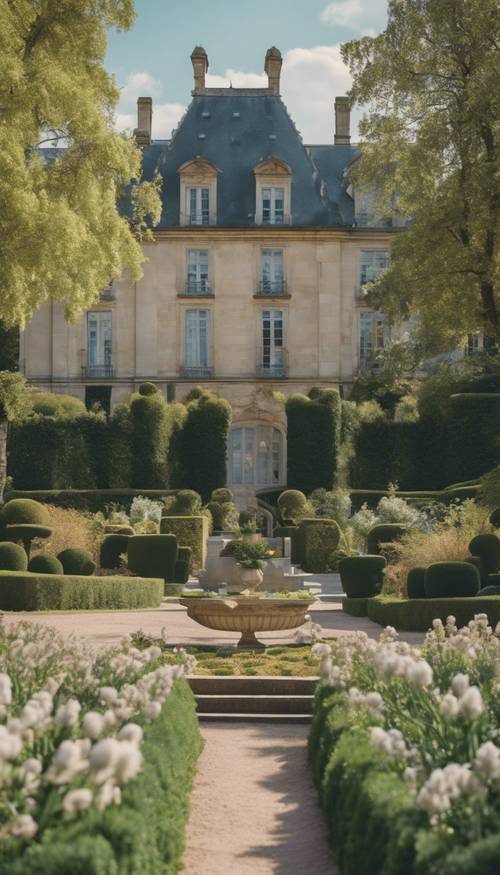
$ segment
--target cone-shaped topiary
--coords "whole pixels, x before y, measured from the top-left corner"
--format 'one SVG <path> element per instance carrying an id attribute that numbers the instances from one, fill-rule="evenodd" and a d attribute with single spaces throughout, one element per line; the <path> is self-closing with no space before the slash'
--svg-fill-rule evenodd
<path id="1" fill-rule="evenodd" d="M 429 566 L 426 572 L 424 584 L 426 598 L 448 598 L 472 596 L 476 595 L 481 585 L 480 573 L 475 566 L 467 562 L 450 561 L 448 562 L 438 562 Z"/>
<path id="2" fill-rule="evenodd" d="M 11 542 L 0 542 L 0 570 L 21 571 L 26 571 L 28 567 L 28 557 L 24 549 L 20 546 Z"/>
<path id="3" fill-rule="evenodd" d="M 130 535 L 126 534 L 109 534 L 102 539 L 100 550 L 100 567 L 107 569 L 117 569 L 120 565 L 120 556 L 127 553 Z"/>
<path id="4" fill-rule="evenodd" d="M 383 572 L 387 562 L 384 557 L 379 555 L 350 556 L 341 560 L 338 566 L 343 590 L 349 598 L 366 598 L 375 596 L 381 591 L 383 583 Z"/>
<path id="5" fill-rule="evenodd" d="M 418 566 L 411 569 L 408 573 L 406 583 L 407 594 L 409 599 L 425 598 L 425 579 L 426 567 L 422 566 Z"/>
<path id="6" fill-rule="evenodd" d="M 96 566 L 90 554 L 86 551 L 82 549 L 72 548 L 68 548 L 59 553 L 57 557 L 62 564 L 63 568 L 65 574 L 84 576 L 89 576 L 93 574 Z"/>
<path id="7" fill-rule="evenodd" d="M 481 561 L 481 568 L 482 574 L 492 574 L 498 571 L 500 564 L 500 539 L 494 534 L 486 533 L 475 536 L 469 544 L 469 551 L 473 557 L 479 557 Z"/>
<path id="8" fill-rule="evenodd" d="M 381 544 L 390 543 L 398 540 L 407 532 L 407 527 L 403 525 L 395 523 L 377 524 L 368 532 L 367 541 L 367 552 L 371 555 L 381 554 Z"/>
<path id="9" fill-rule="evenodd" d="M 28 566 L 28 571 L 35 573 L 50 574 L 55 574 L 62 575 L 64 572 L 63 566 L 59 559 L 55 556 L 46 554 L 38 554 L 30 559 Z"/>
<path id="10" fill-rule="evenodd" d="M 176 535 L 171 534 L 161 534 L 157 535 L 136 535 L 129 539 L 127 554 L 129 568 L 134 574 L 144 577 L 151 577 L 162 578 L 166 581 L 173 582 L 178 551 Z"/>

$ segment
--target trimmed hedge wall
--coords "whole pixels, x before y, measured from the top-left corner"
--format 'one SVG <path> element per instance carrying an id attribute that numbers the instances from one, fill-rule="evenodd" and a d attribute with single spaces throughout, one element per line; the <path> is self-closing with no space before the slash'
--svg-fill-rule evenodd
<path id="1" fill-rule="evenodd" d="M 86 576 L 43 574 L 24 572 L 0 571 L 0 609 L 14 611 L 85 610 L 159 607 L 163 596 L 164 582 L 158 579 L 123 576 L 90 577 Z"/>
<path id="2" fill-rule="evenodd" d="M 445 622 L 448 615 L 455 616 L 459 627 L 466 625 L 478 612 L 487 614 L 490 624 L 494 628 L 500 619 L 500 596 L 478 596 L 442 599 L 438 598 L 427 599 L 422 598 L 406 600 L 384 595 L 380 595 L 366 600 L 367 616 L 375 622 L 383 626 L 391 625 L 401 631 L 419 631 L 424 632 L 431 628 L 433 619 L 438 618 Z M 351 600 L 343 599 L 343 608 L 347 613 L 351 613 Z"/>
<path id="3" fill-rule="evenodd" d="M 227 444 L 232 415 L 231 405 L 225 400 L 210 392 L 197 391 L 194 398 L 188 402 L 186 417 L 175 441 L 175 447 L 178 469 L 173 481 L 176 486 L 193 489 L 200 494 L 204 503 L 209 500 L 213 490 L 225 486 L 227 478 Z"/>
<path id="4" fill-rule="evenodd" d="M 358 597 L 350 597 L 346 595 L 342 601 L 343 610 L 352 616 L 361 617 L 367 616 L 367 604 L 368 598 Z"/>
<path id="5" fill-rule="evenodd" d="M 298 489 L 308 495 L 316 488 L 332 489 L 336 482 L 340 439 L 341 409 L 341 400 L 337 390 L 312 388 L 308 396 L 297 393 L 290 396 L 286 402 L 287 428 L 287 484 L 290 489 Z"/>
<path id="6" fill-rule="evenodd" d="M 132 464 L 131 487 L 165 488 L 170 483 L 172 462 L 170 447 L 172 437 L 181 427 L 185 412 L 183 406 L 177 403 L 167 404 L 161 392 L 146 395 L 140 394 L 133 395 L 130 405 L 130 412 L 132 427 Z"/>
<path id="7" fill-rule="evenodd" d="M 175 565 L 178 553 L 178 544 L 175 536 L 168 534 L 147 534 L 145 535 L 135 535 L 129 538 L 127 552 L 129 569 L 135 574 L 147 577 L 160 577 L 167 582 L 173 582 Z"/>
<path id="8" fill-rule="evenodd" d="M 204 568 L 206 560 L 207 543 L 208 535 L 208 521 L 206 516 L 199 515 L 197 516 L 163 516 L 161 520 L 160 529 L 162 533 L 170 533 L 176 536 L 179 547 L 189 547 L 191 550 L 190 563 L 190 570 L 196 570 Z"/>
<path id="9" fill-rule="evenodd" d="M 197 759 L 202 748 L 194 697 L 186 680 L 177 680 L 174 685 L 158 719 L 145 725 L 142 749 L 144 764 L 142 773 L 123 788 L 121 805 L 110 807 L 101 812 L 93 810 L 83 812 L 75 819 L 65 822 L 45 834 L 43 843 L 30 842 L 21 858 L 0 861 L 0 875 L 119 875 L 175 875 L 181 869 L 185 838 L 185 830 L 189 809 L 189 797 Z"/>
<path id="10" fill-rule="evenodd" d="M 398 483 L 402 490 L 412 490 L 421 485 L 417 464 L 419 435 L 419 423 L 409 422 L 395 422 L 383 416 L 374 420 L 361 423 L 354 436 L 354 453 L 351 463 L 350 479 L 352 487 L 378 489 L 385 489 L 388 483 Z"/>
<path id="11" fill-rule="evenodd" d="M 451 395 L 450 402 L 450 412 L 448 422 L 448 449 L 447 458 L 449 479 L 453 481 L 476 478 L 484 474 L 498 464 L 500 456 L 500 393 L 464 394 Z"/>
<path id="12" fill-rule="evenodd" d="M 299 524 L 297 534 L 292 536 L 298 543 L 299 558 L 298 563 L 305 572 L 324 573 L 330 568 L 330 558 L 337 549 L 341 534 L 340 529 L 336 521 L 322 518 L 314 519 L 303 519 Z"/>
<path id="13" fill-rule="evenodd" d="M 92 513 L 103 511 L 107 505 L 118 504 L 122 506 L 128 511 L 134 498 L 138 496 L 146 497 L 156 501 L 161 501 L 164 497 L 175 494 L 176 490 L 168 489 L 153 490 L 149 489 L 133 489 L 125 489 L 79 490 L 74 489 L 60 490 L 12 490 L 6 495 L 6 499 L 24 498 L 33 499 L 37 501 L 62 507 L 88 511 Z"/>

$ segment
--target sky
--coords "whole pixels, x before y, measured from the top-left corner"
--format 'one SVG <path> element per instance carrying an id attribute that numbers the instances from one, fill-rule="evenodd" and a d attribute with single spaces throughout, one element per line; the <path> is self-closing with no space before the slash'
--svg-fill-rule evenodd
<path id="1" fill-rule="evenodd" d="M 153 139 L 167 139 L 183 114 L 191 98 L 193 75 L 190 55 L 195 45 L 203 45 L 210 59 L 206 86 L 267 87 L 267 77 L 264 73 L 264 60 L 267 49 L 275 44 L 282 52 L 281 94 L 290 114 L 307 144 L 333 143 L 333 108 L 335 96 L 345 94 L 350 85 L 350 76 L 340 57 L 340 43 L 366 35 L 374 35 L 385 28 L 387 0 L 255 0 L 156 0 L 136 0 L 137 18 L 129 32 L 110 31 L 105 66 L 114 76 L 122 92 L 116 119 L 119 129 L 133 129 L 136 125 L 136 102 L 138 96 L 151 96 L 153 100 Z M 352 124 L 354 142 L 360 111 L 354 110 Z"/>

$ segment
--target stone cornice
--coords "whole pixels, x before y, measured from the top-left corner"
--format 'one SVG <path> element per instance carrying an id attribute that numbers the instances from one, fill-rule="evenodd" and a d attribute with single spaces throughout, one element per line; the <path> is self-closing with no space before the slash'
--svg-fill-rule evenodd
<path id="1" fill-rule="evenodd" d="M 256 227 L 247 227 L 183 226 L 170 227 L 153 230 L 153 242 L 160 242 L 164 240 L 190 240 L 203 238 L 206 242 L 211 241 L 224 241 L 261 240 L 265 243 L 271 240 L 275 246 L 277 242 L 300 241 L 309 240 L 313 242 L 351 241 L 367 242 L 388 241 L 392 235 L 405 229 L 403 228 L 380 229 L 354 228 L 345 229 L 335 228 L 276 226 Z"/>

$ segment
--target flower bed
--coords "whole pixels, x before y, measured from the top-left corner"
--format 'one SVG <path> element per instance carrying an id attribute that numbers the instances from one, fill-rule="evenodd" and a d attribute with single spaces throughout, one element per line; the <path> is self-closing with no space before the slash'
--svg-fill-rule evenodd
<path id="1" fill-rule="evenodd" d="M 30 573 L 26 572 L 0 571 L 0 609 L 15 611 L 29 611 L 117 609 L 159 607 L 163 596 L 164 580 L 126 576 L 115 577 L 111 576 L 103 577 Z"/>
<path id="2" fill-rule="evenodd" d="M 324 644 L 315 644 L 312 651 L 319 657 L 322 680 L 317 692 L 309 744 L 310 757 L 341 875 L 489 875 L 500 870 L 500 730 L 500 638 L 488 625 L 486 616 L 481 614 L 459 631 L 452 616 L 445 624 L 436 619 L 421 649 L 398 641 L 396 631 L 388 626 L 376 643 L 360 632 L 339 639 L 332 648 Z"/>
<path id="3" fill-rule="evenodd" d="M 184 666 L 160 664 L 161 648 L 151 647 L 141 651 L 125 641 L 121 647 L 94 655 L 77 639 L 66 641 L 50 628 L 22 623 L 10 626 L 0 637 L 0 773 L 3 786 L 0 805 L 0 875 L 119 875 L 152 875 L 160 872 L 171 875 L 180 869 L 190 786 L 197 757 L 201 747 L 193 695 L 184 679 Z"/>
<path id="4" fill-rule="evenodd" d="M 434 617 L 444 621 L 449 614 L 454 614 L 459 625 L 465 625 L 478 613 L 485 613 L 493 626 L 500 621 L 500 596 L 488 596 L 439 599 L 402 599 L 390 596 L 380 595 L 369 599 L 343 598 L 343 610 L 354 616 L 366 616 L 383 626 L 390 625 L 399 630 L 410 631 L 426 631 L 431 627 Z"/>

